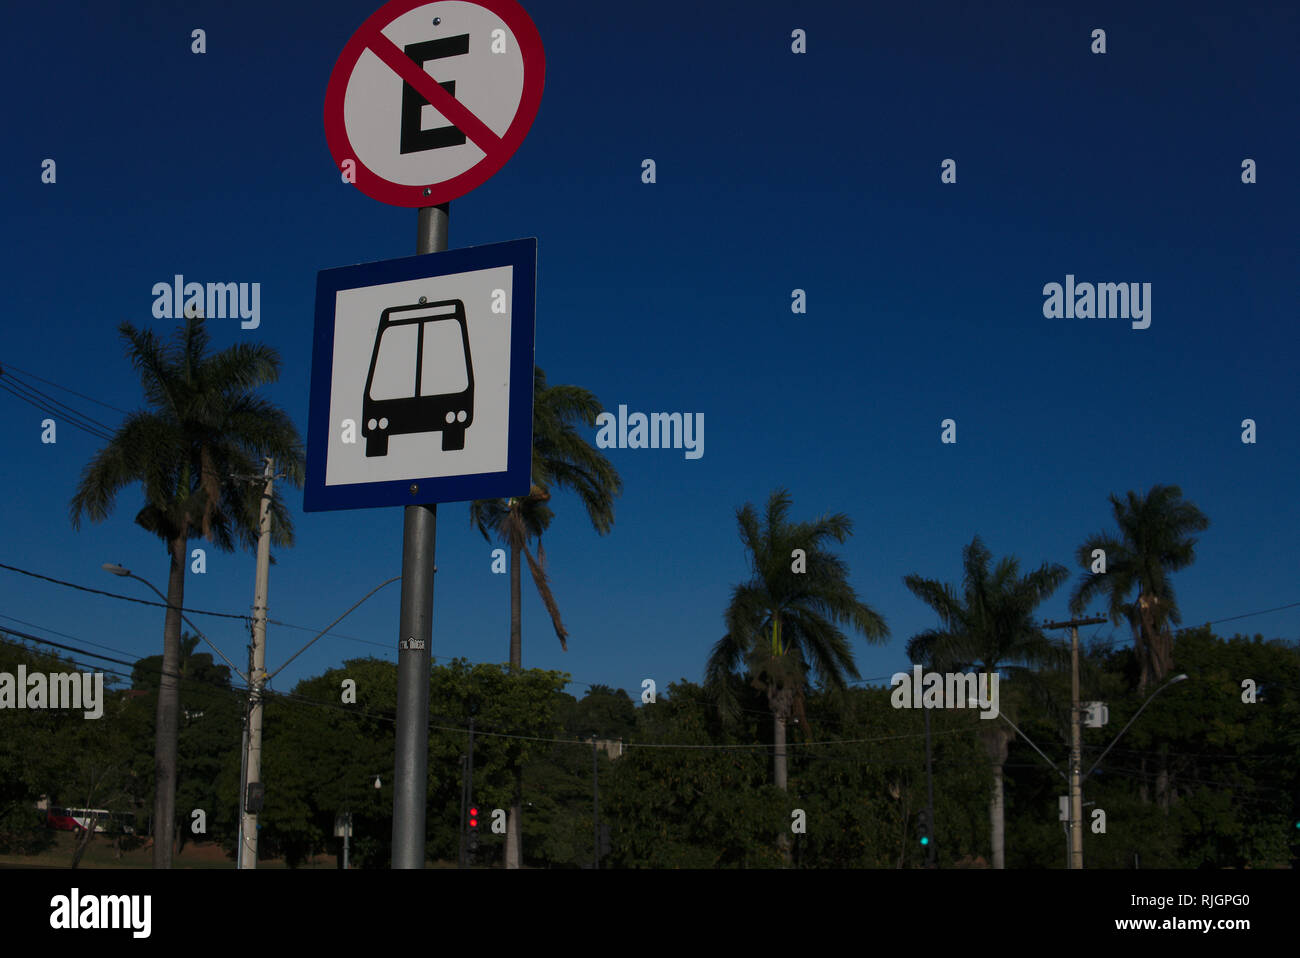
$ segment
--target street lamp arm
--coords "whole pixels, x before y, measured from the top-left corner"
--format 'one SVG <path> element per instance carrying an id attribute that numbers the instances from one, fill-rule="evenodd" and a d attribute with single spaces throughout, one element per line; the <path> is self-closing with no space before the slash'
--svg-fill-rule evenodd
<path id="1" fill-rule="evenodd" d="M 183 621 L 191 627 L 197 635 L 211 646 L 217 653 L 235 672 L 239 677 L 248 683 L 248 676 L 244 673 L 178 608 Z M 117 571 L 109 568 L 116 574 L 126 576 L 141 582 L 153 591 L 164 601 L 168 608 L 173 608 L 166 596 L 148 581 L 126 570 Z"/>
<path id="2" fill-rule="evenodd" d="M 1005 720 L 1048 764 L 1055 771 L 1064 779 L 1068 782 L 1069 780 L 1065 773 L 1060 770 L 1025 734 L 1008 718 L 999 711 L 999 716 Z"/>
<path id="3" fill-rule="evenodd" d="M 1167 683 L 1156 690 L 1150 695 L 1121 731 L 1102 753 L 1081 780 L 1086 780 L 1099 765 L 1104 757 L 1114 746 L 1156 695 L 1173 685 L 1186 679 L 1186 673 L 1176 676 Z"/>
<path id="4" fill-rule="evenodd" d="M 315 642 L 374 594 L 392 582 L 397 581 L 402 577 L 398 576 L 389 579 L 377 586 L 355 603 L 341 615 L 332 622 L 304 646 L 296 652 L 274 672 L 266 676 L 267 683 Z"/>

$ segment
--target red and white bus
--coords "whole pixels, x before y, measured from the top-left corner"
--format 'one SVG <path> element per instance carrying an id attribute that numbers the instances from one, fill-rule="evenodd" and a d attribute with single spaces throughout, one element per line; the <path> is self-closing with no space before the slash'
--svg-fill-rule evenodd
<path id="1" fill-rule="evenodd" d="M 93 829 L 97 834 L 119 829 L 128 834 L 134 833 L 131 815 L 112 812 L 106 809 L 51 807 L 47 810 L 46 825 L 56 830 L 83 831 L 93 825 Z"/>

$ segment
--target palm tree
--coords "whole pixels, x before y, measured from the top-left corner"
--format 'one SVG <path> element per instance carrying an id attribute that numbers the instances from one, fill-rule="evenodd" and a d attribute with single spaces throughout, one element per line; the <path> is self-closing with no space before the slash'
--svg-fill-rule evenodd
<path id="1" fill-rule="evenodd" d="M 610 462 L 578 432 L 577 423 L 593 428 L 602 406 L 592 392 L 574 385 L 548 386 L 543 370 L 535 366 L 533 415 L 532 484 L 528 495 L 506 499 L 480 500 L 470 503 L 470 521 L 489 542 L 491 532 L 509 548 L 510 603 L 511 611 L 509 660 L 512 671 L 522 668 L 521 578 L 519 562 L 521 554 L 526 558 L 536 587 L 546 607 L 563 650 L 567 650 L 567 635 L 547 577 L 541 538 L 555 516 L 549 504 L 552 488 L 573 490 L 583 504 L 593 527 L 601 535 L 607 534 L 613 526 L 613 499 L 622 492 L 622 480 Z M 505 867 L 518 869 L 521 855 L 520 820 L 522 801 L 522 769 L 516 768 L 516 789 L 507 823 Z M 538 544 L 536 559 L 527 546 L 534 538 Z"/>
<path id="2" fill-rule="evenodd" d="M 171 867 L 177 766 L 181 624 L 188 539 L 199 535 L 226 551 L 256 547 L 262 484 L 258 478 L 264 454 L 273 457 L 279 470 L 298 488 L 304 479 L 303 443 L 285 412 L 256 395 L 255 389 L 278 379 L 280 362 L 277 352 L 260 344 L 239 344 L 214 355 L 207 355 L 208 338 L 202 316 L 189 316 L 169 345 L 163 346 L 152 331 L 142 331 L 125 322 L 119 327 L 130 361 L 140 375 L 148 409 L 130 414 L 83 471 L 70 511 L 73 528 L 79 528 L 83 514 L 96 523 L 107 518 L 121 489 L 142 482 L 145 501 L 134 522 L 166 543 L 169 565 L 162 671 L 156 716 L 154 838 L 154 868 Z M 272 503 L 272 541 L 278 548 L 293 545 L 292 523 L 283 499 L 277 495 Z"/>
<path id="3" fill-rule="evenodd" d="M 1132 630 L 1139 667 L 1138 692 L 1159 681 L 1172 669 L 1172 638 L 1167 625 L 1182 623 L 1169 574 L 1187 567 L 1194 561 L 1196 539 L 1190 536 L 1207 528 L 1210 522 L 1193 503 L 1183 500 L 1179 486 L 1156 485 L 1143 497 L 1129 490 L 1126 501 L 1113 494 L 1109 496 L 1119 535 L 1104 532 L 1090 536 L 1078 550 L 1078 560 L 1086 571 L 1072 594 L 1070 609 L 1077 615 L 1100 593 L 1109 597 L 1108 613 L 1113 624 L 1127 618 Z M 1105 574 L 1092 574 L 1094 550 L 1105 551 Z M 1136 600 L 1126 601 L 1136 587 Z"/>
<path id="4" fill-rule="evenodd" d="M 792 522 L 787 518 L 793 500 L 785 489 L 772 492 L 761 528 L 755 507 L 748 503 L 736 512 L 739 528 L 752 570 L 749 581 L 735 587 L 725 616 L 726 634 L 713 646 L 706 668 L 706 685 L 724 713 L 733 715 L 737 704 L 731 677 L 743 665 L 754 687 L 765 691 L 774 722 L 774 785 L 783 791 L 787 789 L 786 729 L 791 718 L 803 713 L 804 694 L 810 672 L 825 686 L 843 689 L 848 678 L 860 678 L 842 625 L 847 625 L 873 642 L 883 642 L 890 634 L 883 618 L 859 599 L 849 583 L 847 564 L 827 548 L 831 540 L 842 544 L 851 534 L 852 522 L 845 514 L 825 515 L 812 522 Z M 783 832 L 779 844 L 787 865 L 790 859 L 789 836 Z"/>
<path id="5" fill-rule="evenodd" d="M 504 499 L 478 500 L 471 503 L 471 522 L 490 543 L 492 533 L 510 548 L 509 568 L 511 599 L 510 664 L 512 669 L 521 669 L 521 578 L 518 566 L 521 554 L 526 557 L 533 580 L 550 616 L 563 650 L 567 650 L 567 631 L 564 626 L 544 568 L 545 554 L 541 541 L 542 534 L 549 526 L 555 514 L 548 505 L 551 493 L 534 484 L 527 496 Z M 538 544 L 536 559 L 527 544 L 535 539 Z"/>
<path id="6" fill-rule="evenodd" d="M 923 632 L 911 638 L 906 649 L 912 662 L 923 661 L 937 671 L 965 671 L 975 666 L 991 678 L 1000 668 L 1010 670 L 1017 664 L 1060 664 L 1061 651 L 1033 620 L 1034 609 L 1064 583 L 1069 574 L 1065 566 L 1046 563 L 1021 578 L 1018 560 L 1012 556 L 1002 558 L 990 572 L 991 553 L 977 535 L 963 551 L 964 580 L 961 598 L 953 586 L 912 574 L 903 578 L 909 590 L 939 614 L 940 628 Z M 993 786 L 990 804 L 991 845 L 994 868 L 1004 868 L 1004 792 L 1003 773 L 1008 747 L 1014 733 L 1001 723 L 981 721 L 980 733 L 993 767 Z"/>
<path id="7" fill-rule="evenodd" d="M 1208 528 L 1209 520 L 1193 503 L 1183 500 L 1179 486 L 1156 485 L 1143 497 L 1129 490 L 1125 502 L 1112 493 L 1109 497 L 1119 534 L 1099 533 L 1090 537 L 1078 550 L 1078 561 L 1086 569 L 1071 598 L 1071 612 L 1080 613 L 1099 593 L 1108 596 L 1108 613 L 1113 624 L 1127 618 L 1134 638 L 1134 649 L 1139 667 L 1137 690 L 1140 695 L 1152 684 L 1158 684 L 1173 667 L 1173 640 L 1169 627 L 1182 621 L 1169 575 L 1188 566 L 1195 560 L 1195 533 Z M 1155 780 L 1157 803 L 1167 811 L 1169 806 L 1168 765 L 1162 747 Z M 1106 574 L 1091 573 L 1095 550 L 1104 550 Z M 1140 759 L 1143 776 L 1141 790 L 1143 802 L 1148 800 L 1146 777 L 1147 758 Z M 1125 601 L 1136 588 L 1136 600 Z"/>

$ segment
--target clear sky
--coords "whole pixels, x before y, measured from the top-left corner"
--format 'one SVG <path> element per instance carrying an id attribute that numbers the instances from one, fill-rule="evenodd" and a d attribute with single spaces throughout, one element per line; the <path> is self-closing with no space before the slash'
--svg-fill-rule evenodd
<path id="1" fill-rule="evenodd" d="M 733 586 L 748 576 L 734 511 L 788 486 L 796 520 L 845 511 L 855 528 L 843 551 L 855 589 L 891 626 L 886 646 L 853 639 L 862 677 L 881 680 L 906 666 L 905 641 L 936 621 L 901 583 L 907 573 L 958 581 L 961 549 L 978 532 L 997 556 L 1071 564 L 1080 541 L 1111 525 L 1107 495 L 1174 483 L 1211 518 L 1194 566 L 1174 579 L 1187 625 L 1300 601 L 1296 368 L 1298 7 L 1294 4 L 704 3 L 682 6 L 529 0 L 546 52 L 545 92 L 530 134 L 499 174 L 451 205 L 451 247 L 538 237 L 536 357 L 551 381 L 590 388 L 607 408 L 704 414 L 704 456 L 688 460 L 682 450 L 608 450 L 626 485 L 611 535 L 597 536 L 574 497 L 560 495 L 545 554 L 570 638 L 564 653 L 525 574 L 523 663 L 638 692 L 642 678 L 699 680 Z M 124 410 L 144 403 L 116 328 L 123 319 L 167 333 L 175 323 L 152 318 L 152 286 L 179 273 L 198 282 L 260 282 L 260 328 L 210 319 L 213 348 L 259 340 L 280 351 L 284 374 L 266 393 L 307 433 L 316 272 L 415 253 L 416 211 L 384 205 L 343 184 L 326 145 L 322 116 L 326 85 L 338 54 L 377 1 L 77 4 L 53 0 L 10 8 L 0 72 L 6 92 L 0 268 L 6 298 L 0 360 Z M 106 575 L 100 564 L 118 561 L 165 590 L 165 547 L 132 523 L 142 494 L 125 491 L 109 521 L 73 532 L 67 511 L 80 471 L 101 443 L 59 419 L 56 444 L 41 443 L 40 411 L 0 392 L 0 562 L 96 588 L 152 598 L 139 583 Z M 298 545 L 277 553 L 270 589 L 271 618 L 319 629 L 401 566 L 401 508 L 303 514 L 301 491 L 289 490 Z M 508 658 L 508 577 L 490 573 L 490 547 L 469 527 L 466 503 L 439 506 L 433 654 L 499 662 Z M 91 641 L 138 657 L 161 652 L 162 612 L 0 571 L 0 624 L 85 648 Z M 390 585 L 301 657 L 273 683 L 280 690 L 355 656 L 396 657 L 399 586 Z M 1123 319 L 1045 318 L 1043 286 L 1076 282 L 1151 283 L 1149 329 Z M 254 556 L 208 551 L 207 574 L 187 577 L 186 607 L 246 614 L 253 600 Z M 1296 640 L 1300 607 L 1223 626 Z M 242 666 L 247 637 L 236 620 L 195 619 Z M 267 665 L 274 670 L 313 633 L 271 627 Z M 42 389 L 112 427 L 121 413 L 42 385 Z M 1065 618 L 1068 586 L 1040 611 Z M 956 420 L 956 445 L 939 442 L 944 418 Z M 1106 53 L 1090 53 L 1094 28 L 1106 30 Z M 193 29 L 206 30 L 206 54 L 191 53 Z M 806 54 L 792 53 L 792 30 L 806 30 Z M 806 291 L 807 313 L 792 313 L 792 290 Z M 956 183 L 941 183 L 941 163 L 956 160 Z M 1240 441 L 1245 418 L 1257 423 L 1257 443 Z M 1257 183 L 1242 183 L 1243 159 L 1257 163 Z M 56 183 L 41 183 L 44 159 L 56 160 Z M 641 182 L 645 158 L 656 161 L 656 183 Z"/>

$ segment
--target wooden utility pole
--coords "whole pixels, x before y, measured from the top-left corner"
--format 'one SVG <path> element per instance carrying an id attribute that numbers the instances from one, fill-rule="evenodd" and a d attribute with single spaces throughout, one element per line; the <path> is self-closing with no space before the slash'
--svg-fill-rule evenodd
<path id="1" fill-rule="evenodd" d="M 1070 837 L 1070 869 L 1083 869 L 1082 830 L 1081 756 L 1081 714 L 1079 693 L 1078 629 L 1080 625 L 1102 624 L 1107 621 L 1105 617 L 1075 619 L 1063 622 L 1047 622 L 1045 628 L 1071 628 L 1072 674 L 1071 743 L 1069 777 Z"/>
<path id="2" fill-rule="evenodd" d="M 274 469 L 273 459 L 266 458 L 263 476 L 264 483 L 260 509 L 252 636 L 251 665 L 249 677 L 248 742 L 247 748 L 245 791 L 241 797 L 242 837 L 240 852 L 240 869 L 257 868 L 258 846 L 257 821 L 261 806 L 260 799 L 250 806 L 249 799 L 250 792 L 263 790 L 251 788 L 260 782 L 260 766 L 263 712 L 262 692 L 265 679 L 265 648 L 269 583 L 269 557 Z"/>

